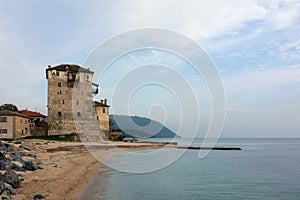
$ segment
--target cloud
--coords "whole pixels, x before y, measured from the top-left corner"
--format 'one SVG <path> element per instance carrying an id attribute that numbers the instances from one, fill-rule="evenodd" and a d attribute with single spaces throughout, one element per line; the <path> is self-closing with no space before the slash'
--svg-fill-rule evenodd
<path id="1" fill-rule="evenodd" d="M 300 59 L 300 39 L 293 41 L 285 43 L 285 44 L 279 46 L 279 53 L 281 54 L 281 58 L 285 59 L 286 60 L 294 60 L 299 61 Z"/>
<path id="2" fill-rule="evenodd" d="M 234 93 L 261 88 L 275 87 L 280 85 L 289 84 L 294 84 L 292 83 L 300 84 L 300 65 L 297 66 L 285 67 L 272 69 L 260 70 L 256 70 L 244 72 L 235 75 L 224 79 L 225 86 L 227 93 L 231 94 Z"/>
<path id="3" fill-rule="evenodd" d="M 211 52 L 215 53 L 215 58 L 229 57 L 242 58 L 246 57 L 255 61 L 255 66 L 261 65 L 264 70 L 252 70 L 243 59 L 240 64 L 233 59 L 226 63 L 235 67 L 225 79 L 225 86 L 229 95 L 256 89 L 275 87 L 290 84 L 299 84 L 299 66 L 285 67 L 271 66 L 270 61 L 277 63 L 281 58 L 299 62 L 299 20 L 300 2 L 292 0 L 279 0 L 269 1 L 254 0 L 200 1 L 194 0 L 180 1 L 166 0 L 162 1 L 156 0 L 151 1 L 147 0 L 101 1 L 57 1 L 53 3 L 31 1 L 24 6 L 17 2 L 6 2 L 0 5 L 0 78 L 2 82 L 0 89 L 0 101 L 13 101 L 22 107 L 43 107 L 46 111 L 46 81 L 44 71 L 47 64 L 74 63 L 80 63 L 94 47 L 113 35 L 134 29 L 148 27 L 164 28 L 177 31 L 190 37 L 199 43 L 203 44 Z M 132 58 L 132 63 L 147 62 L 151 59 L 155 59 L 160 63 L 175 66 L 182 66 L 182 61 L 171 56 L 166 56 L 153 51 L 151 56 L 145 57 L 139 55 Z M 260 53 L 264 61 L 260 60 L 255 60 Z M 248 67 L 249 71 L 241 71 Z M 108 77 L 112 81 L 116 77 Z M 107 94 L 102 91 L 101 95 Z M 258 49 L 265 49 L 259 52 Z M 100 85 L 109 83 L 105 82 Z"/>
<path id="4" fill-rule="evenodd" d="M 266 22 L 270 24 L 273 28 L 275 30 L 283 30 L 290 27 L 291 26 L 295 23 L 299 15 L 299 11 L 300 3 L 299 1 L 291 0 L 274 0 L 276 1 L 272 1 L 271 6 L 269 6 L 269 14 L 266 18 Z"/>
<path id="5" fill-rule="evenodd" d="M 260 1 L 256 0 L 238 1 L 234 0 L 224 1 L 213 0 L 204 2 L 195 0 L 181 1 L 174 1 L 170 0 L 160 1 L 137 1 L 129 0 L 121 2 L 122 12 L 112 12 L 115 17 L 114 24 L 120 27 L 155 27 L 168 28 L 179 31 L 190 36 L 195 39 L 211 39 L 222 35 L 235 33 L 235 29 L 243 27 L 247 23 L 255 21 L 266 21 L 267 28 L 279 30 L 285 29 L 293 25 L 299 14 L 299 3 L 296 1 Z M 119 9 L 115 9 L 116 11 L 120 11 Z"/>
<path id="6" fill-rule="evenodd" d="M 188 35 L 193 37 L 195 39 L 201 38 L 208 39 L 230 31 L 234 28 L 238 27 L 249 21 L 262 19 L 267 13 L 266 9 L 262 6 L 255 4 L 255 1 L 212 1 L 206 2 L 193 0 L 187 1 L 174 1 L 170 0 L 162 1 L 140 1 L 138 2 L 130 0 L 131 1 L 124 1 L 122 6 L 126 12 L 119 13 L 119 16 L 115 22 L 116 23 L 124 21 L 128 22 L 127 26 L 130 27 L 152 26 L 157 27 L 174 29 Z"/>

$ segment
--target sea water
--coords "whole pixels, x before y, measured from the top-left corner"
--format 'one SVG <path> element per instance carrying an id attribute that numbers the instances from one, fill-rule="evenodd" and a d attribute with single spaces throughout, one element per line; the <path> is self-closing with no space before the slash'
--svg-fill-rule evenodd
<path id="1" fill-rule="evenodd" d="M 93 199 L 128 199 L 132 200 L 149 199 L 209 199 L 217 200 L 248 199 L 262 199 L 266 200 L 270 199 L 300 199 L 300 139 L 219 139 L 217 146 L 234 147 L 241 147 L 243 151 L 211 151 L 208 156 L 203 159 L 199 159 L 199 150 L 187 150 L 182 157 L 177 160 L 172 164 L 162 169 L 149 173 L 135 174 L 122 172 L 112 169 L 108 171 L 107 179 L 102 180 L 106 182 L 105 187 L 101 194 L 93 194 Z M 114 154 L 108 158 L 111 163 L 115 162 L 121 165 L 137 164 L 128 153 L 122 153 L 120 154 Z M 194 141 L 194 145 L 201 145 L 202 141 L 199 139 Z M 179 144 L 185 144 L 185 139 L 178 139 Z M 101 181 L 101 175 L 97 177 L 99 183 Z M 178 151 L 169 149 L 165 151 Z M 140 153 L 145 153 L 145 151 L 140 151 Z"/>

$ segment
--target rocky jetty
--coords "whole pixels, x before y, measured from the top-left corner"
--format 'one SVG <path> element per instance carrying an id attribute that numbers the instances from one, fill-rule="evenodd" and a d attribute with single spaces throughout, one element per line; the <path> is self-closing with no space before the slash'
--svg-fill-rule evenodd
<path id="1" fill-rule="evenodd" d="M 42 162 L 38 160 L 35 155 L 28 153 L 28 148 L 21 146 L 23 145 L 17 146 L 0 141 L 0 199 L 4 199 L 9 200 L 11 199 L 11 195 L 16 195 L 15 189 L 20 187 L 20 184 L 23 180 L 21 172 L 32 171 L 38 170 L 42 168 L 39 166 Z"/>
<path id="2" fill-rule="evenodd" d="M 237 147 L 209 147 L 193 146 L 179 146 L 176 148 L 180 149 L 184 149 L 199 150 L 223 150 L 228 151 L 232 150 L 230 151 L 242 150 L 241 148 Z"/>

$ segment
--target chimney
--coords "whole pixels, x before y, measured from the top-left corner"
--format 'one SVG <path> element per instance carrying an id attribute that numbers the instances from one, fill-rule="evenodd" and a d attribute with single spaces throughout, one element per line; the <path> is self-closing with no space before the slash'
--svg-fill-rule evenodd
<path id="1" fill-rule="evenodd" d="M 107 105 L 107 99 L 104 99 L 104 104 Z"/>
<path id="2" fill-rule="evenodd" d="M 101 100 L 100 103 L 103 104 L 103 100 Z"/>
<path id="3" fill-rule="evenodd" d="M 51 65 L 48 65 L 48 69 L 52 68 L 51 67 Z"/>

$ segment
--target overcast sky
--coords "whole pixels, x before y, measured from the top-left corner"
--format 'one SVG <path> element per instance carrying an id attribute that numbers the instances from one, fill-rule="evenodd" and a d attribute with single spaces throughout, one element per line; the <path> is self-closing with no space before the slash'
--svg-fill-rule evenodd
<path id="1" fill-rule="evenodd" d="M 300 0 L 231 0 L 221 1 L 213 0 L 209 1 L 187 0 L 183 1 L 165 0 L 159 0 L 79 1 L 38 1 L 28 0 L 26 1 L 1 1 L 0 8 L 0 81 L 0 103 L 15 103 L 20 110 L 26 108 L 39 111 L 46 114 L 47 96 L 47 82 L 45 76 L 45 70 L 48 64 L 53 66 L 63 63 L 83 64 L 91 52 L 101 43 L 115 35 L 135 29 L 149 27 L 173 30 L 186 36 L 197 42 L 207 53 L 215 64 L 223 80 L 227 98 L 226 109 L 226 119 L 222 137 L 300 137 Z M 143 65 L 155 62 L 172 67 L 181 73 L 196 92 L 203 116 L 210 116 L 205 109 L 210 107 L 209 102 L 200 98 L 206 94 L 198 84 L 205 86 L 200 78 L 193 74 L 193 70 L 188 69 L 189 64 L 174 55 L 163 52 L 150 50 L 132 53 L 121 58 L 113 64 L 114 70 L 101 80 L 101 92 L 96 99 L 107 98 L 110 104 L 112 96 L 111 90 L 112 85 L 118 83 L 118 77 L 122 77 L 122 70 L 129 66 Z M 154 111 L 163 113 L 160 106 L 154 106 L 161 103 L 164 107 L 165 111 L 169 111 L 167 124 L 172 130 L 177 130 L 179 117 L 175 115 L 181 111 L 169 92 L 160 87 L 153 85 L 138 92 L 131 98 L 130 113 L 143 116 L 149 116 L 149 108 L 153 108 L 153 118 L 160 119 Z M 97 63 L 91 63 L 91 68 L 97 73 Z M 204 122 L 199 124 L 204 130 L 207 122 L 204 117 Z M 142 101 L 144 94 L 148 94 L 147 101 Z M 171 102 L 164 102 L 167 98 Z M 155 101 L 155 105 L 150 104 Z"/>

